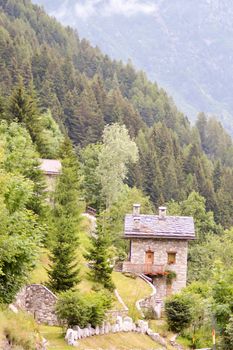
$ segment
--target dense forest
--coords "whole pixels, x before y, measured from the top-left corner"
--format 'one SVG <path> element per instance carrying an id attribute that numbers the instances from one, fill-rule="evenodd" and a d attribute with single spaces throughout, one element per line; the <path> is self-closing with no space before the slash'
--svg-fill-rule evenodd
<path id="1" fill-rule="evenodd" d="M 92 48 L 86 40 L 79 40 L 78 34 L 70 28 L 63 28 L 56 20 L 49 18 L 41 8 L 28 1 L 1 0 L 0 26 L 0 71 L 1 75 L 0 90 L 3 97 L 9 95 L 21 75 L 29 89 L 32 83 L 39 98 L 42 110 L 50 109 L 53 116 L 63 131 L 67 131 L 78 151 L 89 144 L 100 142 L 104 125 L 118 122 L 126 125 L 130 134 L 136 141 L 139 151 L 139 162 L 130 168 L 127 182 L 131 186 L 135 185 L 150 197 L 155 207 L 169 199 L 182 200 L 194 189 L 207 199 L 207 208 L 213 210 L 217 221 L 227 227 L 232 225 L 233 198 L 230 187 L 233 182 L 232 168 L 233 164 L 233 148 L 232 141 L 222 127 L 214 118 L 207 120 L 203 114 L 199 116 L 196 127 L 192 127 L 186 117 L 179 112 L 167 94 L 154 83 L 150 82 L 142 71 L 137 73 L 130 62 L 125 66 L 120 62 L 112 61 L 97 48 Z"/>
<path id="2" fill-rule="evenodd" d="M 210 324 L 205 322 L 211 302 L 226 349 L 230 341 L 227 332 L 231 332 L 233 309 L 229 298 L 233 295 L 231 263 L 232 259 L 233 193 L 233 141 L 217 120 L 200 113 L 195 126 L 191 125 L 187 117 L 178 111 L 171 98 L 142 72 L 137 72 L 130 61 L 127 65 L 112 61 L 97 48 L 93 48 L 86 40 L 79 40 L 78 34 L 71 28 L 65 28 L 28 0 L 0 0 L 0 134 L 1 138 L 0 147 L 1 190 L 0 194 L 1 232 L 0 249 L 5 252 L 0 258 L 0 302 L 10 303 L 16 292 L 26 280 L 36 261 L 39 246 L 45 246 L 50 252 L 49 286 L 56 292 L 69 290 L 80 281 L 78 264 L 74 263 L 76 249 L 79 244 L 78 234 L 81 212 L 85 204 L 96 208 L 98 215 L 97 239 L 93 238 L 92 247 L 86 257 L 87 261 L 94 256 L 92 278 L 110 292 L 114 287 L 111 277 L 110 261 L 114 258 L 121 260 L 126 257 L 127 249 L 126 243 L 121 239 L 123 218 L 135 202 L 141 203 L 143 212 L 154 212 L 159 204 L 167 204 L 171 214 L 194 216 L 198 240 L 191 245 L 189 255 L 189 283 L 193 282 L 187 291 L 203 302 L 203 309 L 193 311 L 193 318 L 200 330 L 200 340 Z M 42 175 L 38 168 L 40 158 L 61 158 L 63 171 L 54 194 L 54 205 L 51 209 L 45 199 L 46 194 Z M 105 302 L 106 296 L 100 295 L 101 303 L 109 307 Z M 216 285 L 223 285 L 225 298 Z M 211 282 L 206 285 L 207 277 Z M 4 293 L 6 287 L 9 293 Z"/>

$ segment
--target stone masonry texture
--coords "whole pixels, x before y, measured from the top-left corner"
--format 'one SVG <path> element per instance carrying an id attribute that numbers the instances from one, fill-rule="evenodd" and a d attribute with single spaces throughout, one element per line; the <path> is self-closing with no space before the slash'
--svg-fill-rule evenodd
<path id="1" fill-rule="evenodd" d="M 187 272 L 187 261 L 188 243 L 186 240 L 164 239 L 138 239 L 136 238 L 131 240 L 131 260 L 130 260 L 132 264 L 145 264 L 145 256 L 147 251 L 151 251 L 154 252 L 154 265 L 164 265 L 166 270 L 170 270 L 176 272 L 176 278 L 172 279 L 171 293 L 175 293 L 179 291 L 186 286 Z M 153 281 L 157 289 L 157 298 L 164 298 L 167 294 L 166 277 L 154 277 Z M 176 262 L 173 264 L 168 264 L 167 257 L 169 252 L 173 252 L 176 253 Z"/>
<path id="2" fill-rule="evenodd" d="M 37 284 L 33 284 L 24 287 L 17 295 L 14 305 L 18 308 L 27 311 L 32 314 L 35 319 L 38 323 L 44 323 L 50 325 L 59 325 L 59 323 L 55 312 L 55 308 L 57 300 L 57 298 L 49 289 L 42 285 Z"/>

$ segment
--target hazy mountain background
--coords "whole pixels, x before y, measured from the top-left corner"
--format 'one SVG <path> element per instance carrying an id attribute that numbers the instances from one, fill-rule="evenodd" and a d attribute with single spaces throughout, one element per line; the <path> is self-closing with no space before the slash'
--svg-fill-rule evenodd
<path id="1" fill-rule="evenodd" d="M 229 0 L 146 0 L 34 0 L 34 2 L 43 5 L 47 11 L 65 24 L 76 27 L 80 36 L 89 39 L 91 43 L 98 46 L 113 58 L 121 59 L 125 61 L 130 58 L 136 66 L 146 71 L 151 79 L 156 81 L 169 92 L 175 100 L 177 105 L 192 119 L 201 111 L 218 115 L 227 129 L 233 134 L 233 100 L 232 96 L 233 86 L 233 2 Z"/>

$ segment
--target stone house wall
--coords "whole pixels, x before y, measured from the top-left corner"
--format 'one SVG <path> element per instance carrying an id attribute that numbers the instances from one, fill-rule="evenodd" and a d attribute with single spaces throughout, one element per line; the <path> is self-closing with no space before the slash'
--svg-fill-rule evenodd
<path id="1" fill-rule="evenodd" d="M 58 177 L 58 175 L 56 174 L 44 174 L 46 183 L 46 192 L 50 192 L 50 193 L 55 191 L 56 184 Z"/>
<path id="2" fill-rule="evenodd" d="M 14 304 L 16 307 L 29 312 L 35 319 L 39 323 L 44 323 L 50 325 L 59 325 L 57 317 L 55 313 L 55 309 L 57 298 L 49 289 L 42 285 L 37 284 L 33 284 L 24 287 L 17 295 Z"/>
<path id="3" fill-rule="evenodd" d="M 132 264 L 145 264 L 145 256 L 147 251 L 150 251 L 154 252 L 154 265 L 164 265 L 166 269 L 176 272 L 176 278 L 172 280 L 172 284 L 169 288 L 169 292 L 174 293 L 179 291 L 186 286 L 187 274 L 187 263 L 188 243 L 186 240 L 166 239 L 131 239 L 131 252 L 130 254 L 131 258 L 130 260 Z M 153 282 L 156 287 L 157 291 L 156 298 L 163 298 L 168 294 L 168 289 L 166 283 L 166 277 L 154 277 Z M 176 252 L 176 262 L 173 264 L 168 264 L 168 252 Z"/>

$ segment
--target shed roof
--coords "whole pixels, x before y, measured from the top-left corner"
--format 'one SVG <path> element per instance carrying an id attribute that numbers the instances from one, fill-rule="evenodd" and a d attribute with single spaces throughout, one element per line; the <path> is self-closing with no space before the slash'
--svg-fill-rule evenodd
<path id="1" fill-rule="evenodd" d="M 49 159 L 40 159 L 41 163 L 39 166 L 39 167 L 45 174 L 50 175 L 59 175 L 61 172 L 62 166 L 60 161 L 59 160 Z"/>
<path id="2" fill-rule="evenodd" d="M 194 222 L 192 217 L 178 216 L 166 216 L 163 218 L 157 215 L 143 215 L 143 214 L 136 216 L 132 214 L 126 214 L 125 219 L 124 238 L 131 238 L 135 237 L 142 238 L 160 238 L 183 239 L 188 240 L 195 239 L 195 235 Z M 135 228 L 134 221 L 136 219 L 140 221 L 139 228 Z"/>

